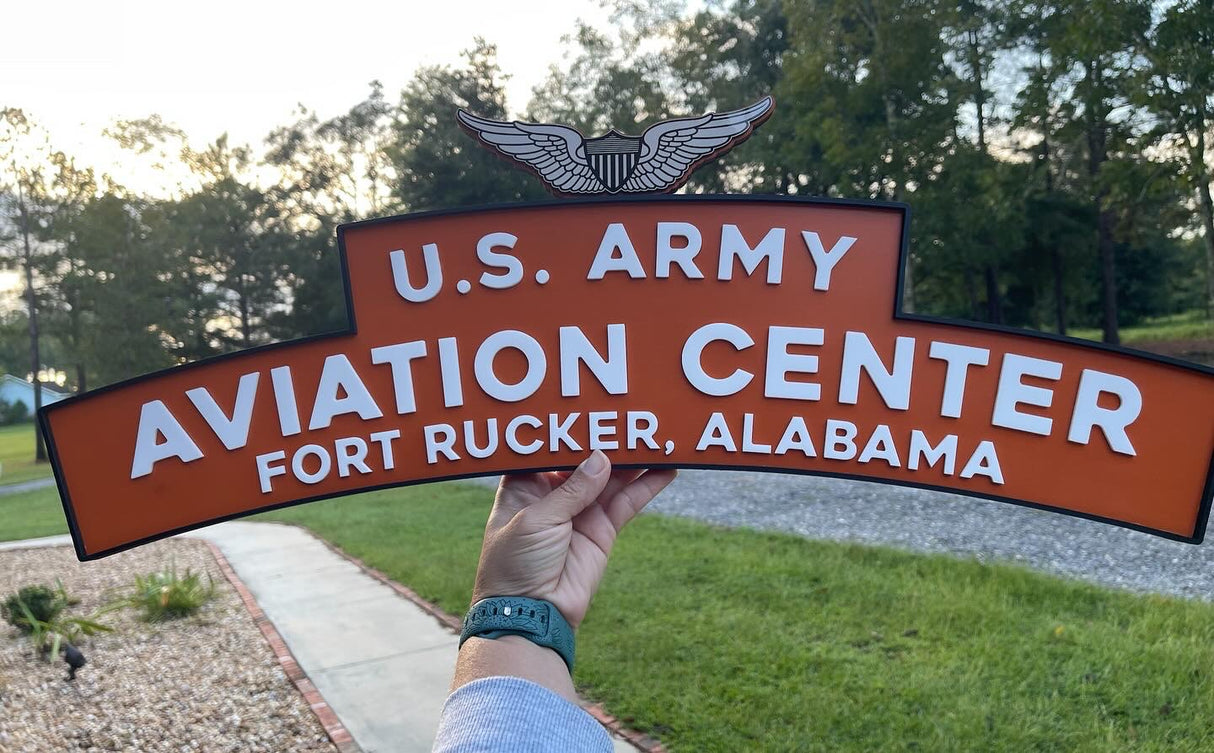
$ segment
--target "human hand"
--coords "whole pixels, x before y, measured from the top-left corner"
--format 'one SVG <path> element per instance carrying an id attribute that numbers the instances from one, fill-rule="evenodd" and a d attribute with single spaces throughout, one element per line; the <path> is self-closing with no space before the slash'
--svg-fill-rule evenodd
<path id="1" fill-rule="evenodd" d="M 574 629 L 582 622 L 605 570 L 610 551 L 621 528 L 678 475 L 676 470 L 612 470 L 606 455 L 597 450 L 572 472 L 550 472 L 506 475 L 502 480 L 487 524 L 472 602 L 492 596 L 523 596 L 547 601 L 555 605 Z"/>

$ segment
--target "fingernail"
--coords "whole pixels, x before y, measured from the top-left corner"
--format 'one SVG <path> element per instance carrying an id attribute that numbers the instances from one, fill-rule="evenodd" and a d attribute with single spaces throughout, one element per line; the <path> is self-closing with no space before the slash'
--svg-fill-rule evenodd
<path id="1" fill-rule="evenodd" d="M 608 461 L 605 455 L 599 450 L 595 450 L 581 465 L 582 470 L 586 473 L 592 475 L 596 475 L 603 471 L 608 466 Z"/>

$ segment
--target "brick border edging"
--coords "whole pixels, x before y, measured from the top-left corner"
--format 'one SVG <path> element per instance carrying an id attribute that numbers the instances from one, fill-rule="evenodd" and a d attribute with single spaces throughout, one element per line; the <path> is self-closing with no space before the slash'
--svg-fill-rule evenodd
<path id="1" fill-rule="evenodd" d="M 356 566 L 367 575 L 389 587 L 396 593 L 420 608 L 434 618 L 445 628 L 457 635 L 462 632 L 462 621 L 419 595 L 414 590 L 395 581 L 381 571 L 368 565 L 360 559 L 346 552 L 339 547 L 311 531 L 305 527 L 290 523 L 280 523 L 276 523 L 296 527 L 306 531 L 320 541 L 333 552 Z M 663 745 L 658 741 L 640 732 L 627 727 L 615 717 L 610 714 L 599 704 L 582 699 L 582 708 L 612 733 L 618 736 L 643 753 L 668 753 Z"/>
<path id="2" fill-rule="evenodd" d="M 286 674 L 314 713 L 328 737 L 340 753 L 362 753 L 361 749 L 295 659 L 282 637 L 260 607 L 247 587 L 235 572 L 218 546 L 209 540 L 202 539 L 213 555 L 220 570 L 239 595 L 247 611 L 262 634 Z"/>

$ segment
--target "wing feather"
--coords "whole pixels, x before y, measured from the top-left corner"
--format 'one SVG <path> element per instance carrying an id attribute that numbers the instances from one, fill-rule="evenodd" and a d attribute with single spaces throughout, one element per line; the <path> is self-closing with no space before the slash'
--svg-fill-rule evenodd
<path id="1" fill-rule="evenodd" d="M 560 125 L 527 123 L 519 121 L 503 122 L 478 117 L 461 109 L 457 113 L 457 119 L 466 130 L 497 151 L 531 169 L 553 190 L 562 193 L 598 193 L 606 190 L 590 168 L 584 153 L 582 135 L 575 129 Z"/>
<path id="2" fill-rule="evenodd" d="M 728 150 L 748 137 L 755 127 L 769 116 L 775 103 L 770 95 L 748 107 L 728 112 L 665 121 L 648 128 L 642 136 L 642 149 L 632 174 L 622 187 L 624 192 L 638 192 L 658 190 L 674 191 L 685 181 L 694 167 L 715 154 Z"/>

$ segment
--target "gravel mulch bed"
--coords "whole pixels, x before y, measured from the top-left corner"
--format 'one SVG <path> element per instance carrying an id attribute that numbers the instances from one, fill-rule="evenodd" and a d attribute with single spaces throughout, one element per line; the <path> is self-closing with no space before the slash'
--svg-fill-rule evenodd
<path id="1" fill-rule="evenodd" d="M 48 664 L 36 658 L 28 642 L 10 625 L 0 622 L 0 751 L 291 751 L 304 753 L 335 750 L 317 719 L 285 674 L 204 542 L 173 540 L 148 545 L 95 562 L 79 563 L 70 548 L 57 547 L 0 552 L 0 598 L 27 584 L 53 584 L 60 577 L 69 594 L 82 600 L 68 612 L 85 616 L 104 604 L 107 591 L 132 583 L 134 576 L 161 570 L 174 563 L 182 574 L 186 568 L 211 574 L 217 587 L 217 597 L 192 618 L 153 624 L 144 623 L 133 609 L 110 612 L 101 619 L 117 631 L 88 639 L 81 647 L 89 662 L 72 682 L 65 681 L 67 667 L 60 659 Z"/>
<path id="2" fill-rule="evenodd" d="M 969 556 L 988 561 L 1008 561 L 1061 575 L 1132 590 L 1214 600 L 1214 541 L 1196 546 L 1059 514 L 974 498 L 875 483 L 815 477 L 747 472 L 687 470 L 646 509 L 726 525 L 792 532 L 811 538 L 890 545 L 912 550 Z"/>

